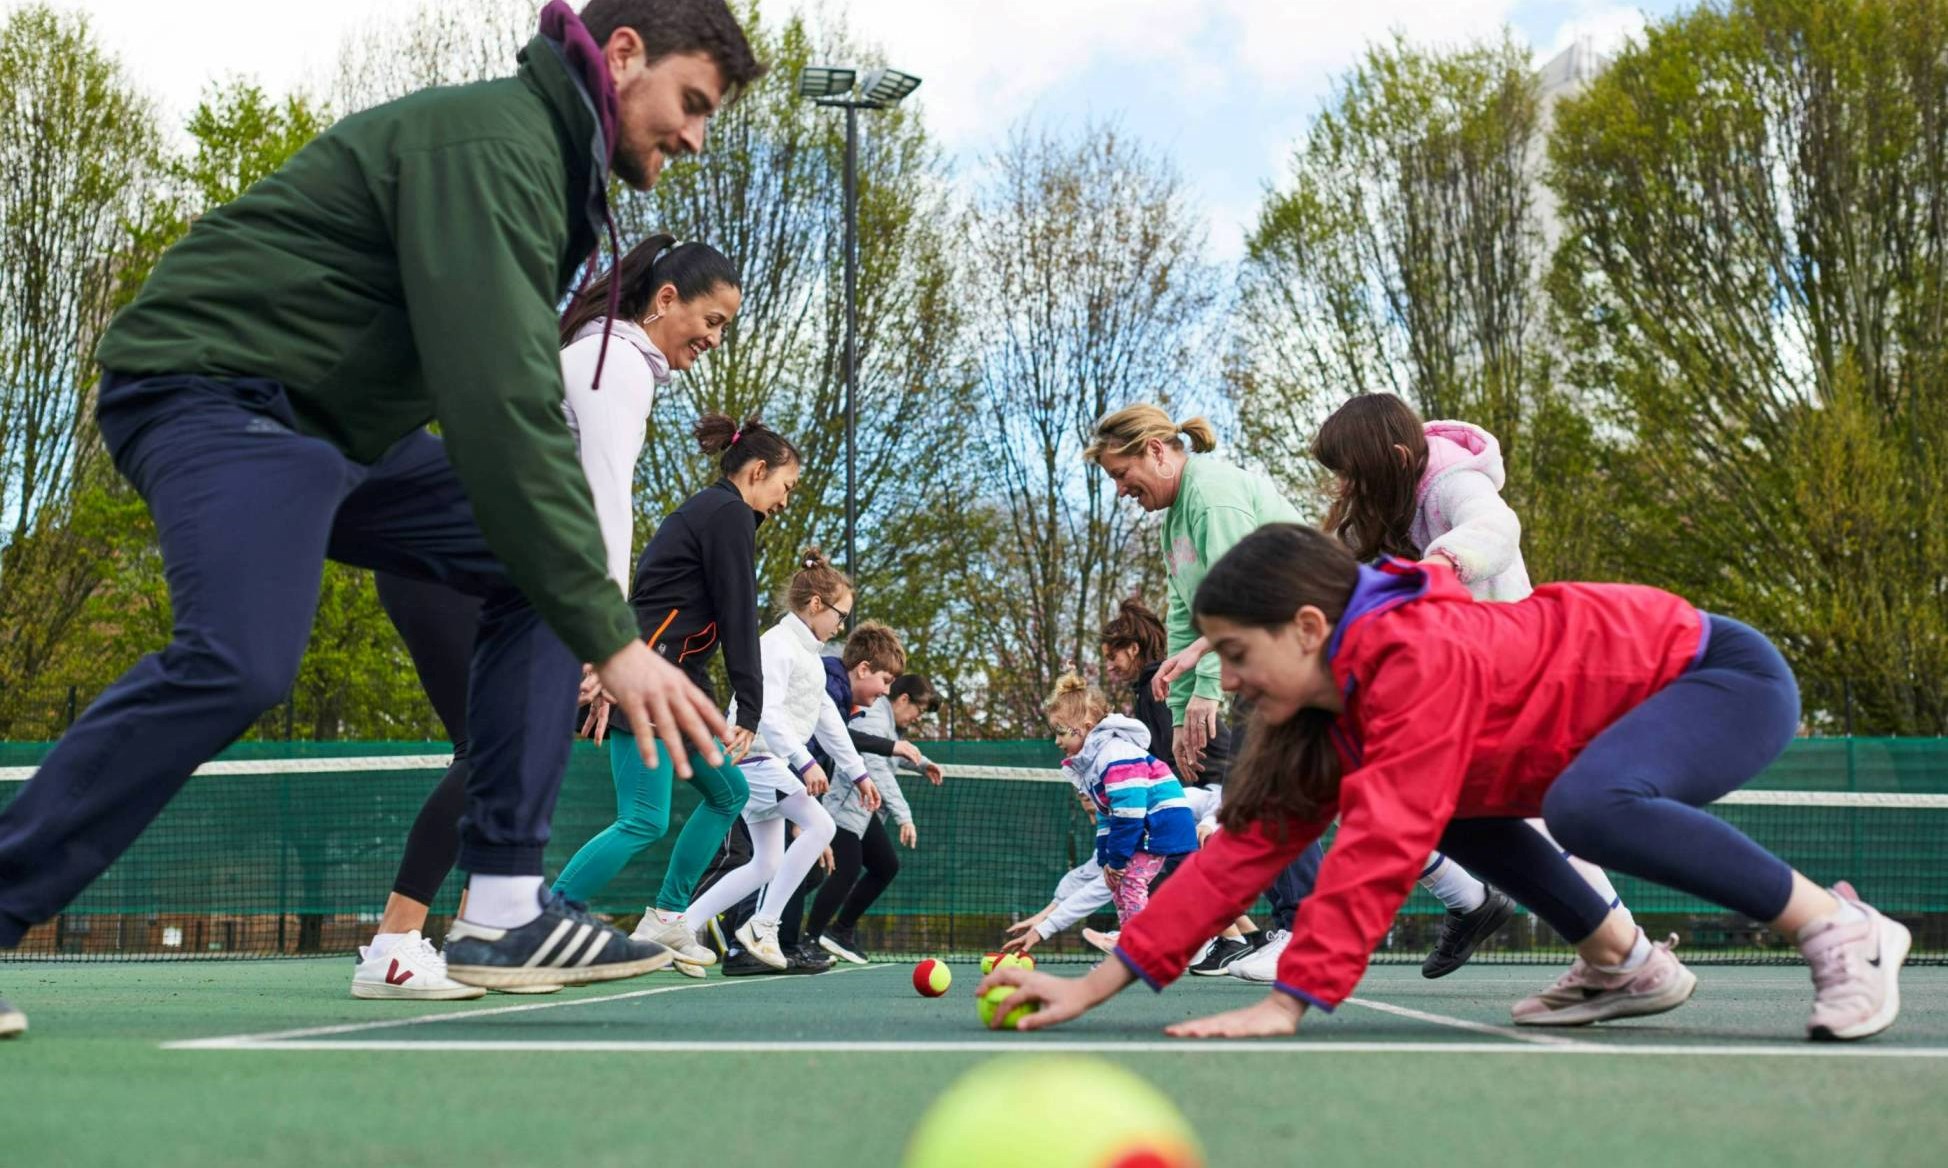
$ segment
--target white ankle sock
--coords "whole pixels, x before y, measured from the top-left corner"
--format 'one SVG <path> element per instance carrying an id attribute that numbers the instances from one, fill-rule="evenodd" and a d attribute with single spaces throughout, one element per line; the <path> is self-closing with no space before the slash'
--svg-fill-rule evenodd
<path id="1" fill-rule="evenodd" d="M 539 894 L 542 886 L 542 876 L 497 876 L 475 875 L 469 880 L 467 905 L 464 919 L 472 923 L 494 928 L 515 928 L 531 922 L 541 915 Z"/>
<path id="2" fill-rule="evenodd" d="M 1839 908 L 1834 912 L 1809 923 L 1798 931 L 1798 940 L 1802 940 L 1814 930 L 1832 924 L 1846 924 L 1857 923 L 1866 919 L 1865 914 L 1858 905 L 1845 899 L 1836 897 Z"/>
<path id="3" fill-rule="evenodd" d="M 1652 956 L 1653 948 L 1644 931 L 1639 927 L 1636 932 L 1636 938 L 1630 951 L 1623 962 L 1613 966 L 1601 965 L 1596 966 L 1599 970 L 1609 973 L 1631 972 L 1641 967 Z"/>
<path id="4" fill-rule="evenodd" d="M 368 951 L 373 957 L 382 956 L 387 953 L 408 935 L 404 933 L 379 933 L 374 936 L 368 947 Z"/>
<path id="5" fill-rule="evenodd" d="M 1443 854 L 1437 852 L 1431 858 L 1419 879 L 1420 885 L 1436 897 L 1451 911 L 1464 914 L 1475 911 L 1485 903 L 1487 894 L 1485 884 Z"/>
<path id="6" fill-rule="evenodd" d="M 656 919 L 662 924 L 666 925 L 685 920 L 684 913 L 676 912 L 655 908 L 653 911 Z"/>

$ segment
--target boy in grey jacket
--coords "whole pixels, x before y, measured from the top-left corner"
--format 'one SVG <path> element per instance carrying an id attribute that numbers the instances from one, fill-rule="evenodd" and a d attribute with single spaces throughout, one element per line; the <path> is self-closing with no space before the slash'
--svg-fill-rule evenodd
<path id="1" fill-rule="evenodd" d="M 865 965 L 869 959 L 855 936 L 856 924 L 897 875 L 900 865 L 882 822 L 890 814 L 903 846 L 917 848 L 917 829 L 896 775 L 897 768 L 924 775 L 935 785 L 942 783 L 942 769 L 916 752 L 903 752 L 891 757 L 868 754 L 863 757 L 881 804 L 872 810 L 849 783 L 834 782 L 823 801 L 838 827 L 833 842 L 834 870 L 821 886 L 806 921 L 805 933 L 836 958 Z M 850 726 L 855 732 L 895 739 L 932 710 L 938 699 L 925 676 L 904 674 L 892 682 L 890 690 L 854 715 Z"/>

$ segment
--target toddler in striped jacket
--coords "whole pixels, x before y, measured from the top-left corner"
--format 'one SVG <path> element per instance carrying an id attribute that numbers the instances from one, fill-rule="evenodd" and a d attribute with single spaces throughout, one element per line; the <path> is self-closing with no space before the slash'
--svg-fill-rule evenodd
<path id="1" fill-rule="evenodd" d="M 1178 778 L 1167 764 L 1149 753 L 1149 731 L 1141 721 L 1110 712 L 1105 694 L 1073 674 L 1061 678 L 1045 709 L 1072 780 L 1097 808 L 1096 852 L 1121 922 L 1126 922 L 1146 905 L 1150 887 L 1169 858 L 1198 850 L 1196 818 Z"/>

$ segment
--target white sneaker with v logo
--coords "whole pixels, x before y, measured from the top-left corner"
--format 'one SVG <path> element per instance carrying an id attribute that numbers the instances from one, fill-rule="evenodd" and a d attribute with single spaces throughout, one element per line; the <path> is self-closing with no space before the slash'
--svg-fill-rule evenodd
<path id="1" fill-rule="evenodd" d="M 406 933 L 389 947 L 361 947 L 352 985 L 352 996 L 363 999 L 464 1000 L 483 997 L 486 990 L 453 981 L 447 974 L 445 959 L 417 930 Z"/>

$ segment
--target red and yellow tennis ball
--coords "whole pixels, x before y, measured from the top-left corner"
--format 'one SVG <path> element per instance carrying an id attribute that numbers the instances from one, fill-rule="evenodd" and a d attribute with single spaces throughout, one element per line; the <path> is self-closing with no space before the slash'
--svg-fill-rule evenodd
<path id="1" fill-rule="evenodd" d="M 1038 1055 L 994 1059 L 970 1071 L 943 1093 L 925 1113 L 907 1149 L 903 1168 L 993 1168 L 998 1164 L 1031 1164 L 1038 1168 L 1204 1168 L 1206 1161 L 1193 1131 L 1173 1103 L 1146 1080 L 1117 1065 L 1096 1059 Z"/>
<path id="2" fill-rule="evenodd" d="M 978 998 L 977 1005 L 978 1013 L 983 1026 L 992 1026 L 1001 1005 L 1018 992 L 1018 987 L 1007 985 L 993 987 Z M 1007 1011 L 1000 1028 L 1008 1030 L 1015 1030 L 1019 1021 L 1033 1013 L 1040 1007 L 1036 1004 L 1025 1002 Z"/>
<path id="3" fill-rule="evenodd" d="M 915 966 L 912 979 L 915 990 L 922 996 L 932 998 L 944 995 L 951 987 L 951 973 L 946 963 L 935 959 L 927 959 L 920 962 Z"/>
<path id="4" fill-rule="evenodd" d="M 1035 962 L 1031 955 L 996 952 L 991 952 L 983 955 L 981 962 L 983 976 L 997 969 L 1017 967 L 1032 971 L 1035 967 Z"/>

